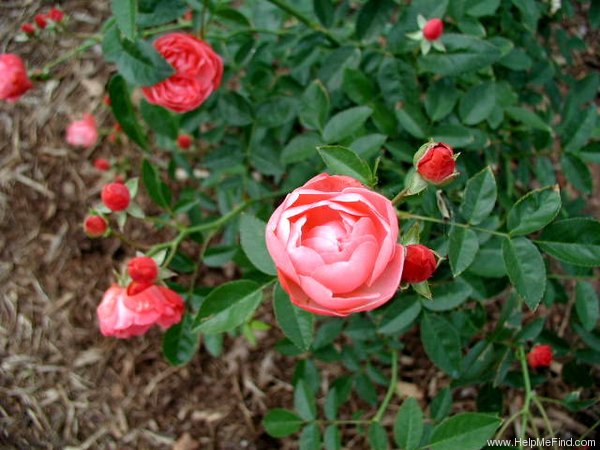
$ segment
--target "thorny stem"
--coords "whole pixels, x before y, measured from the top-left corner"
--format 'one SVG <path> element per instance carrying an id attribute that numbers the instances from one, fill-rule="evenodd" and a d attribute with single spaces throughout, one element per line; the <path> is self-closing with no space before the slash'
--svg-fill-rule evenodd
<path id="1" fill-rule="evenodd" d="M 372 420 L 372 422 L 380 422 L 392 398 L 395 391 L 397 382 L 398 362 L 398 356 L 395 350 L 391 354 L 392 359 L 391 376 L 390 382 L 385 397 L 376 414 Z"/>
<path id="2" fill-rule="evenodd" d="M 53 68 L 58 65 L 83 52 L 92 47 L 100 42 L 100 37 L 94 37 L 87 40 L 77 47 L 65 53 L 53 61 L 45 65 L 42 69 L 42 74 L 46 74 Z"/>
<path id="3" fill-rule="evenodd" d="M 531 385 L 524 348 L 521 346 L 518 347 L 517 355 L 520 362 L 522 371 L 525 388 L 525 396 L 523 408 L 521 410 L 522 419 L 521 422 L 521 442 L 523 442 L 525 437 L 528 420 L 530 413 L 530 403 L 532 398 L 532 394 Z M 524 449 L 523 444 L 521 443 L 519 448 Z"/>
<path id="4" fill-rule="evenodd" d="M 120 232 L 111 228 L 110 231 L 110 235 L 117 237 L 120 240 L 125 244 L 134 248 L 142 250 L 147 250 L 151 248 L 149 245 L 137 242 L 130 239 L 127 236 Z"/>

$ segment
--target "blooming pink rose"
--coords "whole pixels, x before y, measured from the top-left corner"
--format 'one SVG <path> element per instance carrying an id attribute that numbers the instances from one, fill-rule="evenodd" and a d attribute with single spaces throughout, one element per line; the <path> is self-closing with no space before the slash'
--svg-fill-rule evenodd
<path id="1" fill-rule="evenodd" d="M 162 36 L 154 42 L 154 46 L 157 50 L 175 69 L 176 73 L 155 85 L 143 88 L 143 94 L 150 103 L 159 105 L 177 112 L 185 112 L 195 109 L 203 103 L 220 84 L 223 72 L 223 64 L 221 59 L 208 44 L 186 33 L 177 32 Z"/>
<path id="2" fill-rule="evenodd" d="M 351 177 L 321 174 L 308 181 L 305 185 L 291 192 L 271 216 L 266 228 L 266 242 L 268 250 L 276 265 L 280 283 L 296 306 L 317 314 L 341 316 L 377 308 L 393 297 L 400 283 L 404 261 L 404 246 L 397 244 L 398 224 L 394 208 L 388 199 L 366 187 Z"/>
<path id="3" fill-rule="evenodd" d="M 97 308 L 97 312 L 101 333 L 106 336 L 113 336 L 119 338 L 125 338 L 142 335 L 156 323 L 163 328 L 167 328 L 177 323 L 181 320 L 184 308 L 183 299 L 175 292 L 165 287 L 153 285 L 134 295 L 128 295 L 127 289 L 114 284 L 105 293 L 101 302 Z"/>
<path id="4" fill-rule="evenodd" d="M 89 114 L 84 114 L 82 120 L 72 122 L 68 125 L 66 133 L 66 141 L 70 144 L 74 146 L 86 147 L 87 148 L 94 146 L 98 138 L 98 133 L 95 119 L 93 115 Z"/>
<path id="5" fill-rule="evenodd" d="M 12 54 L 0 54 L 0 100 L 6 100 L 10 102 L 16 102 L 24 93 L 30 89 L 33 85 L 28 76 L 24 62 L 18 55 Z"/>

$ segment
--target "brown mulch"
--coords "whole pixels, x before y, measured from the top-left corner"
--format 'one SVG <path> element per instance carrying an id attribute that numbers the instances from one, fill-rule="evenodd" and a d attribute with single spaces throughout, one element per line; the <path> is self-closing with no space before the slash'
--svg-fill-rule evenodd
<path id="1" fill-rule="evenodd" d="M 109 129 L 114 122 L 101 103 L 110 69 L 101 59 L 99 47 L 55 70 L 55 80 L 39 83 L 15 105 L 0 101 L 0 448 L 15 449 L 69 448 L 74 449 L 208 449 L 221 450 L 294 448 L 294 444 L 282 443 L 265 435 L 260 422 L 268 407 L 290 407 L 292 361 L 273 351 L 273 343 L 282 336 L 276 328 L 261 336 L 257 348 L 253 348 L 242 338 L 226 339 L 224 357 L 215 359 L 202 349 L 187 367 L 169 367 L 161 353 L 161 332 L 154 330 L 144 337 L 125 341 L 103 338 L 97 328 L 95 309 L 103 294 L 114 278 L 113 274 L 134 251 L 115 239 L 87 240 L 80 227 L 88 205 L 96 201 L 107 178 L 92 168 L 90 161 L 97 157 L 136 158 L 130 143 L 109 144 L 106 140 L 92 151 L 71 149 L 64 142 L 65 125 L 85 112 L 94 112 L 102 128 Z M 31 67 L 39 67 L 81 42 L 77 36 L 63 36 L 43 42 L 15 43 L 12 39 L 21 24 L 54 3 L 37 0 L 0 1 L 0 52 L 18 52 Z M 406 394 L 430 398 L 448 381 L 426 361 L 416 334 L 406 337 L 407 349 L 413 344 L 419 348 L 401 355 L 400 364 L 404 384 L 398 388 Z M 83 33 L 94 33 L 109 14 L 109 1 L 66 0 L 60 3 L 72 18 L 68 29 Z M 131 229 L 133 239 L 148 242 L 161 238 L 140 226 Z M 364 448 L 364 439 L 352 436 L 348 448 Z M 273 323 L 268 303 L 260 312 L 262 320 Z M 325 380 L 339 368 L 322 366 Z M 464 396 L 472 404 L 473 393 L 465 389 Z M 209 284 L 215 273 L 202 275 Z"/>

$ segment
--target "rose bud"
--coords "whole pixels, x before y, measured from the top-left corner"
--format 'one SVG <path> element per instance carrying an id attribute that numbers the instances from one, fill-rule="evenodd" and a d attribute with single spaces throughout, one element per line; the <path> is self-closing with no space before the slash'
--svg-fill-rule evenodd
<path id="1" fill-rule="evenodd" d="M 423 29 L 423 36 L 429 41 L 434 41 L 438 39 L 443 35 L 444 25 L 442 20 L 438 18 L 435 18 L 428 21 L 425 25 Z"/>
<path id="2" fill-rule="evenodd" d="M 122 175 L 117 175 L 114 180 L 115 183 L 124 184 L 125 182 L 125 177 Z"/>
<path id="3" fill-rule="evenodd" d="M 346 176 L 332 176 L 320 174 L 289 194 L 272 215 L 266 227 L 266 245 L 277 269 L 279 281 L 295 305 L 313 313 L 334 316 L 346 316 L 350 314 L 374 309 L 389 301 L 397 291 L 402 274 L 404 259 L 404 247 L 396 242 L 398 235 L 398 223 L 394 208 L 387 198 L 369 189 L 353 178 Z"/>
<path id="4" fill-rule="evenodd" d="M 153 44 L 156 49 L 175 70 L 175 74 L 153 86 L 143 88 L 142 91 L 148 102 L 159 105 L 176 112 L 184 112 L 193 110 L 200 106 L 220 84 L 223 72 L 223 64 L 221 59 L 208 44 L 186 33 L 177 32 L 165 35 L 157 39 Z"/>
<path id="5" fill-rule="evenodd" d="M 126 291 L 127 295 L 131 296 L 136 295 L 142 292 L 148 288 L 154 285 L 154 283 L 149 283 L 134 281 L 132 281 L 127 287 Z"/>
<path id="6" fill-rule="evenodd" d="M 435 255 L 432 250 L 425 246 L 420 244 L 406 246 L 406 257 L 404 263 L 404 269 L 402 275 L 402 281 L 408 283 L 420 283 L 431 278 L 437 267 L 437 261 Z"/>
<path id="7" fill-rule="evenodd" d="M 430 142 L 421 147 L 414 157 L 414 161 L 417 171 L 422 178 L 428 182 L 434 184 L 444 184 L 454 179 L 458 174 L 455 169 L 456 165 L 455 159 L 459 155 L 455 155 L 451 147 L 443 143 L 436 143 Z"/>
<path id="8" fill-rule="evenodd" d="M 187 149 L 191 146 L 192 140 L 191 136 L 184 134 L 185 135 L 180 135 L 177 140 L 177 142 L 178 146 L 182 149 Z"/>
<path id="9" fill-rule="evenodd" d="M 191 11 L 188 11 L 183 15 L 183 19 L 187 21 L 191 21 L 193 18 L 193 11 L 189 10 Z"/>
<path id="10" fill-rule="evenodd" d="M 104 95 L 103 99 L 103 103 L 107 106 L 111 106 L 111 100 L 109 96 L 110 95 Z"/>
<path id="11" fill-rule="evenodd" d="M 109 161 L 105 159 L 101 158 L 99 158 L 95 160 L 93 164 L 95 168 L 101 171 L 107 171 L 109 170 L 111 166 Z"/>
<path id="12" fill-rule="evenodd" d="M 128 208 L 130 201 L 130 194 L 129 190 L 125 184 L 114 182 L 116 183 L 110 183 L 104 186 L 101 193 L 101 197 L 103 202 L 106 207 L 115 212 L 122 211 Z"/>
<path id="13" fill-rule="evenodd" d="M 97 308 L 97 314 L 101 333 L 105 336 L 113 336 L 117 338 L 127 338 L 144 334 L 155 324 L 165 329 L 181 321 L 184 310 L 184 302 L 180 295 L 168 288 L 161 286 L 152 285 L 148 287 L 142 286 L 130 289 L 131 293 L 129 295 L 126 289 L 115 284 L 106 291 L 101 302 Z"/>
<path id="14" fill-rule="evenodd" d="M 34 25 L 30 23 L 26 23 L 22 25 L 21 26 L 21 31 L 29 35 L 34 34 L 36 30 Z"/>
<path id="15" fill-rule="evenodd" d="M 18 55 L 12 54 L 0 54 L 0 100 L 6 100 L 10 102 L 15 102 L 26 92 L 30 89 L 33 85 L 27 74 L 24 62 Z"/>
<path id="16" fill-rule="evenodd" d="M 128 263 L 128 273 L 132 280 L 142 283 L 154 283 L 158 275 L 158 267 L 156 262 L 150 257 L 144 256 L 140 256 L 131 259 Z"/>
<path id="17" fill-rule="evenodd" d="M 34 17 L 34 20 L 40 29 L 44 29 L 47 25 L 47 16 L 43 14 L 39 14 Z"/>
<path id="18" fill-rule="evenodd" d="M 68 125 L 66 133 L 66 140 L 70 145 L 88 148 L 92 147 L 96 144 L 98 137 L 98 132 L 94 116 L 90 114 L 84 114 L 82 120 L 72 122 Z"/>
<path id="19" fill-rule="evenodd" d="M 553 351 L 551 345 L 535 345 L 529 353 L 528 352 L 527 358 L 529 365 L 533 370 L 539 367 L 549 367 L 552 361 L 553 357 Z"/>
<path id="20" fill-rule="evenodd" d="M 106 220 L 101 216 L 96 215 L 92 215 L 85 218 L 84 223 L 84 230 L 87 236 L 91 238 L 95 238 L 103 236 L 106 232 L 108 228 L 108 224 Z"/>
<path id="21" fill-rule="evenodd" d="M 49 12 L 47 16 L 49 19 L 56 23 L 58 23 L 62 21 L 64 17 L 64 12 L 58 8 L 54 7 Z"/>

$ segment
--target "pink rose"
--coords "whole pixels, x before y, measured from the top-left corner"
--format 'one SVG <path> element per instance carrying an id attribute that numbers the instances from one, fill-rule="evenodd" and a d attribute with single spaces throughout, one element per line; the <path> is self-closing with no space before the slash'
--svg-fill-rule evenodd
<path id="1" fill-rule="evenodd" d="M 113 336 L 119 338 L 125 338 L 142 335 L 156 323 L 163 328 L 167 328 L 177 323 L 181 320 L 184 308 L 183 299 L 175 292 L 165 287 L 153 285 L 134 295 L 128 295 L 127 289 L 114 284 L 105 293 L 101 302 L 97 308 L 97 312 L 101 333 L 105 336 Z"/>
<path id="2" fill-rule="evenodd" d="M 268 250 L 276 265 L 280 283 L 296 306 L 317 314 L 341 316 L 377 308 L 393 297 L 399 285 L 403 269 L 405 251 L 402 245 L 397 244 L 398 224 L 394 208 L 388 199 L 366 187 L 351 177 L 322 174 L 310 180 L 303 186 L 290 193 L 272 215 L 266 227 L 266 242 Z"/>
<path id="3" fill-rule="evenodd" d="M 30 89 L 33 85 L 28 76 L 24 62 L 18 55 L 12 54 L 0 54 L 0 100 L 6 100 L 10 102 L 16 102 L 24 93 Z"/>
<path id="4" fill-rule="evenodd" d="M 93 115 L 89 114 L 84 114 L 82 120 L 71 122 L 68 126 L 66 132 L 66 140 L 70 145 L 88 148 L 94 146 L 98 138 L 98 133 L 95 119 Z"/>
<path id="5" fill-rule="evenodd" d="M 148 102 L 162 106 L 176 112 L 185 112 L 195 109 L 203 103 L 220 84 L 223 72 L 223 64 L 221 59 L 208 44 L 186 33 L 177 32 L 162 36 L 154 42 L 154 46 L 157 50 L 175 69 L 175 74 L 153 86 L 143 88 L 142 91 Z"/>

